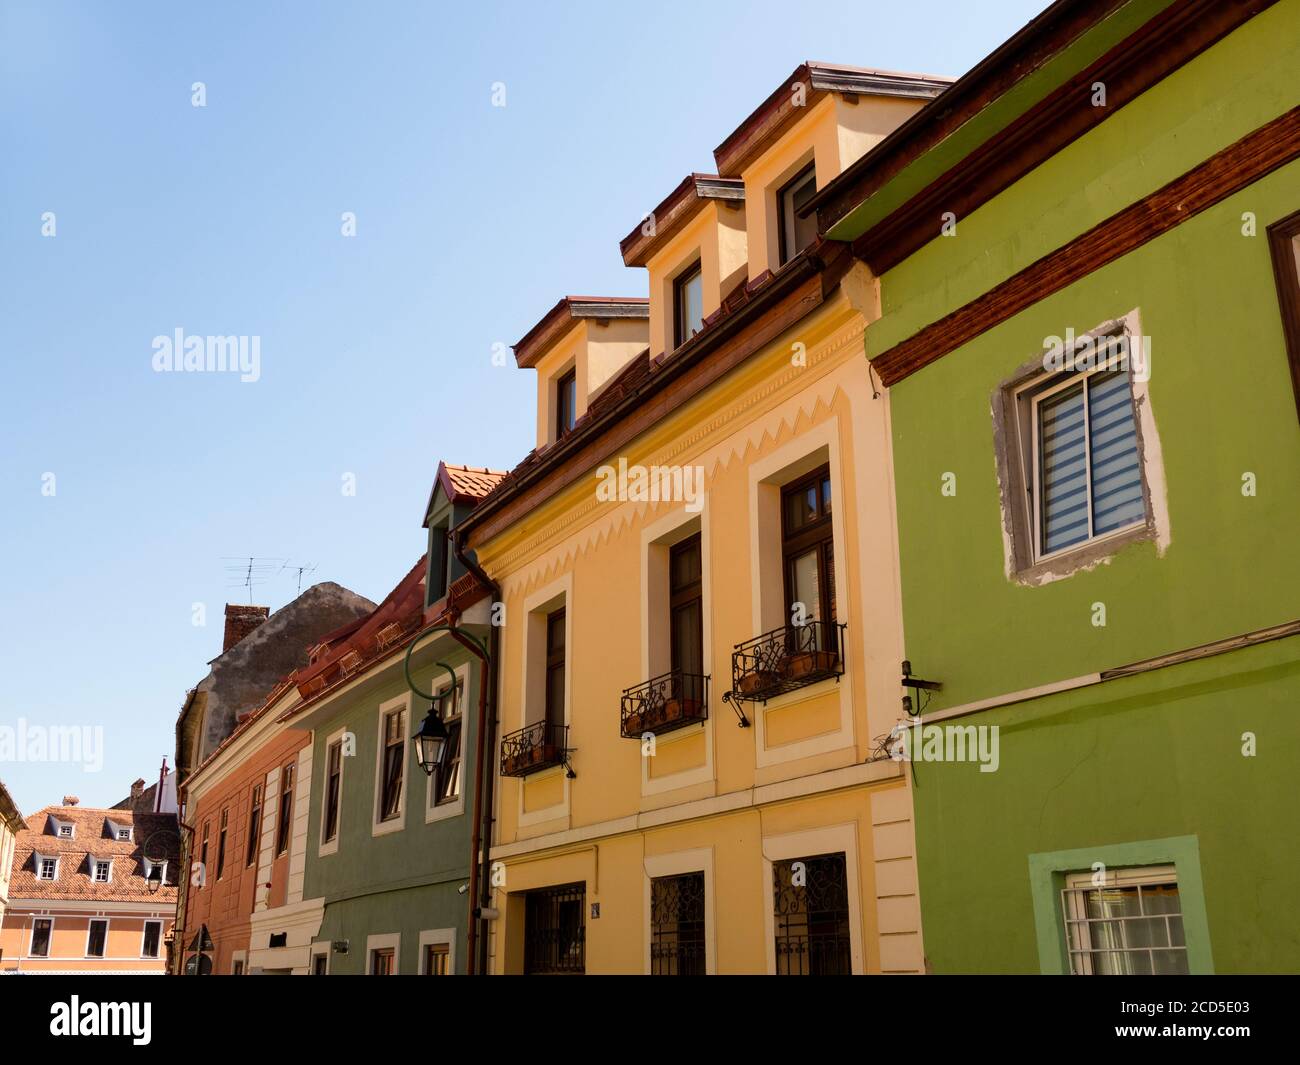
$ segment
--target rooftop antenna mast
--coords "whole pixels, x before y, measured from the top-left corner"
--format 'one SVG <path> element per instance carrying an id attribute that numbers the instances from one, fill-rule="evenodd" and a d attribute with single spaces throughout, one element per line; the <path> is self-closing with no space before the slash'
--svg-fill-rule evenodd
<path id="1" fill-rule="evenodd" d="M 302 589 L 302 582 L 304 575 L 311 575 L 317 568 L 317 564 L 313 563 L 307 563 L 296 565 L 287 562 L 284 568 L 297 574 L 297 594 L 301 595 Z"/>
<path id="2" fill-rule="evenodd" d="M 253 589 L 274 577 L 283 570 L 288 563 L 287 559 L 278 558 L 274 559 L 250 556 L 225 556 L 223 559 L 227 576 L 227 587 L 247 587 L 250 606 L 253 601 Z"/>

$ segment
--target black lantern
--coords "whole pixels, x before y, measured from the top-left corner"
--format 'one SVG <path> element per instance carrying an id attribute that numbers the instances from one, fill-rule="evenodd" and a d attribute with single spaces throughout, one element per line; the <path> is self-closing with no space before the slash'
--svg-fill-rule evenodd
<path id="1" fill-rule="evenodd" d="M 442 719 L 442 697 L 434 700 L 418 732 L 413 736 L 418 762 L 429 777 L 440 764 L 449 738 L 449 733 Z"/>
<path id="2" fill-rule="evenodd" d="M 149 872 L 147 878 L 147 887 L 149 894 L 155 894 L 163 884 L 163 876 L 164 868 L 163 863 L 157 862 L 151 862 Z"/>

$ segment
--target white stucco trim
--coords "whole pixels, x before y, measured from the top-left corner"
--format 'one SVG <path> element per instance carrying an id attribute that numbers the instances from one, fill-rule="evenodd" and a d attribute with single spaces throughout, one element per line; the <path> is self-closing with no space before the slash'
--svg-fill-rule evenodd
<path id="1" fill-rule="evenodd" d="M 705 888 L 706 975 L 713 975 L 717 973 L 716 959 L 717 955 L 714 883 L 714 851 L 711 847 L 644 857 L 644 917 L 643 926 L 645 937 L 644 961 L 646 975 L 651 974 L 652 918 L 652 879 L 694 872 L 703 872 Z"/>
<path id="2" fill-rule="evenodd" d="M 528 624 L 528 618 L 545 606 L 562 599 L 565 611 L 565 706 L 564 721 L 570 728 L 569 738 L 572 746 L 578 746 L 577 738 L 572 734 L 572 690 L 575 665 L 574 656 L 575 649 L 572 632 L 574 614 L 573 593 L 573 575 L 571 570 L 551 583 L 536 590 L 525 599 L 522 655 L 523 671 L 516 729 L 521 729 L 530 723 L 528 717 L 531 674 L 530 639 L 532 626 Z M 523 828 L 569 816 L 571 808 L 571 781 L 561 768 L 550 771 L 562 773 L 562 801 L 530 812 L 525 812 L 524 799 L 527 781 L 536 777 L 520 777 L 517 792 L 517 825 Z"/>
<path id="3" fill-rule="evenodd" d="M 448 975 L 455 975 L 457 971 L 456 966 L 456 929 L 451 928 L 421 930 L 418 937 L 417 972 L 421 975 L 428 975 L 425 968 L 425 948 L 430 945 L 445 944 L 448 948 Z"/>

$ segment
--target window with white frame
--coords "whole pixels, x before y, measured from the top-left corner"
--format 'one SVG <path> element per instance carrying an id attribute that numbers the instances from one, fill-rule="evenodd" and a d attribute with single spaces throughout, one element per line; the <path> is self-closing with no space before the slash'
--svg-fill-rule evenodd
<path id="1" fill-rule="evenodd" d="M 92 873 L 94 882 L 99 883 L 109 883 L 111 880 L 111 869 L 112 865 L 111 860 L 93 860 Z"/>
<path id="2" fill-rule="evenodd" d="M 406 751 L 406 711 L 403 704 L 382 713 L 380 719 L 379 775 L 377 781 L 377 821 L 383 823 L 401 819 L 404 786 Z"/>
<path id="3" fill-rule="evenodd" d="M 141 954 L 142 958 L 159 958 L 162 922 L 155 920 L 145 921 L 143 933 Z"/>
<path id="4" fill-rule="evenodd" d="M 108 921 L 104 919 L 91 919 L 89 926 L 86 953 L 86 957 L 97 958 L 105 957 Z"/>
<path id="5" fill-rule="evenodd" d="M 75 823 L 62 821 L 52 818 L 54 829 L 54 834 L 60 838 L 67 839 L 75 838 Z"/>
<path id="6" fill-rule="evenodd" d="M 783 265 L 812 243 L 817 233 L 816 213 L 801 216 L 801 212 L 817 191 L 815 163 L 810 162 L 777 192 L 777 204 L 779 216 L 779 261 Z"/>
<path id="7" fill-rule="evenodd" d="M 35 856 L 37 876 L 38 880 L 51 881 L 57 879 L 58 865 L 58 858 L 54 856 L 39 855 Z"/>
<path id="8" fill-rule="evenodd" d="M 29 956 L 39 958 L 48 957 L 52 932 L 53 920 L 46 918 L 38 918 L 33 921 L 29 951 Z"/>
<path id="9" fill-rule="evenodd" d="M 154 868 L 159 868 L 159 877 L 164 884 L 166 883 L 167 873 L 167 861 L 157 862 L 147 858 L 143 858 L 143 865 L 144 875 L 146 879 L 152 878 Z"/>
<path id="10" fill-rule="evenodd" d="M 131 826 L 117 825 L 113 825 L 112 830 L 114 840 L 127 842 L 131 841 L 133 836 L 133 829 Z"/>
<path id="11" fill-rule="evenodd" d="M 1071 973 L 1077 975 L 1176 975 L 1189 973 L 1187 949 L 1176 870 L 1172 865 L 1069 874 L 1060 893 Z"/>
<path id="12" fill-rule="evenodd" d="M 435 804 L 452 802 L 459 798 L 461 789 L 462 703 L 463 688 L 459 678 L 453 688 L 442 701 L 442 715 L 448 734 L 441 761 L 435 772 Z M 443 686 L 442 692 L 446 692 L 447 686 Z"/>
<path id="13" fill-rule="evenodd" d="M 1009 531 L 1010 570 L 1029 576 L 1060 571 L 1059 564 L 1086 561 L 1132 540 L 1154 538 L 1168 517 L 1155 515 L 1147 478 L 1149 461 L 1159 468 L 1159 443 L 1145 437 L 1155 429 L 1142 405 L 1149 368 L 1144 338 L 1136 334 L 1136 311 L 1066 345 L 1059 344 L 1027 366 L 994 396 L 995 426 L 1004 517 Z M 1058 568 L 1036 569 L 1041 562 Z"/>
<path id="14" fill-rule="evenodd" d="M 341 795 L 343 764 L 343 737 L 329 743 L 326 755 L 325 788 L 321 843 L 326 844 L 337 841 L 341 806 Z"/>

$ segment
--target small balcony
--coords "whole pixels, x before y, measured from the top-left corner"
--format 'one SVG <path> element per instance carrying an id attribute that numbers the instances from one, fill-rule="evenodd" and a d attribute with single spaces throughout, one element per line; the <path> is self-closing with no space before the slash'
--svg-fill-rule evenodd
<path id="1" fill-rule="evenodd" d="M 732 657 L 733 679 L 731 697 L 739 701 L 763 702 L 780 695 L 833 677 L 837 679 L 844 673 L 843 642 L 844 623 L 813 621 L 800 626 L 791 625 L 778 628 L 735 646 Z"/>
<path id="2" fill-rule="evenodd" d="M 563 765 L 567 766 L 570 750 L 567 744 L 568 726 L 551 724 L 543 721 L 534 723 L 504 736 L 501 742 L 500 772 L 502 776 L 523 777 L 548 768 Z"/>
<path id="3" fill-rule="evenodd" d="M 708 715 L 708 695 L 709 677 L 673 670 L 639 685 L 626 689 L 621 697 L 621 736 L 628 738 L 639 738 L 647 732 L 658 736 L 706 719 Z"/>

